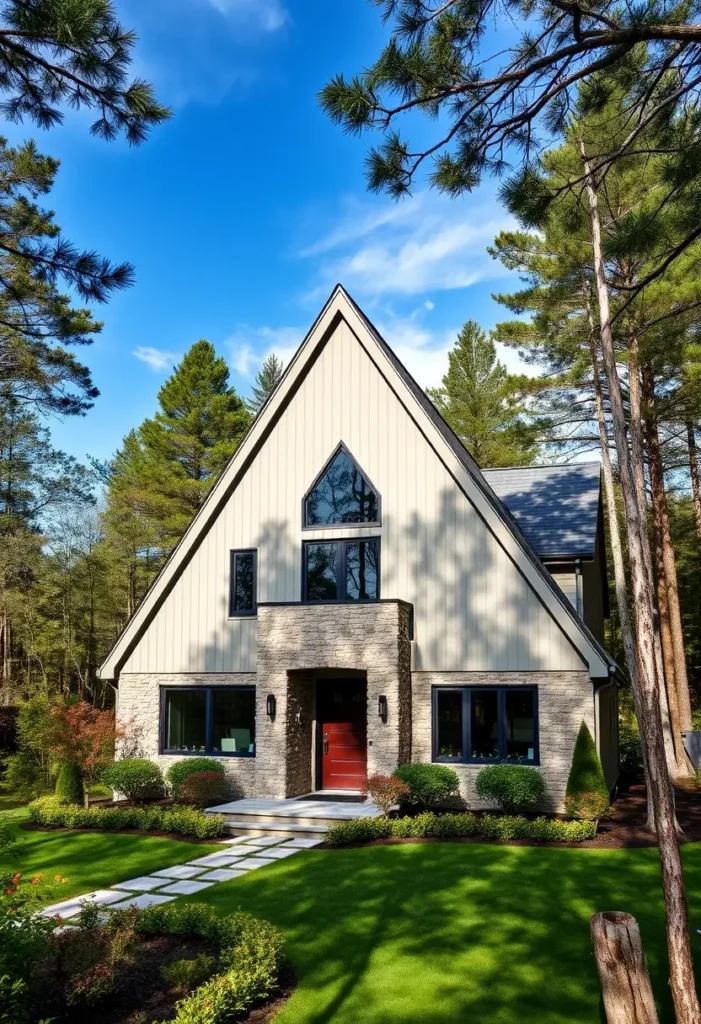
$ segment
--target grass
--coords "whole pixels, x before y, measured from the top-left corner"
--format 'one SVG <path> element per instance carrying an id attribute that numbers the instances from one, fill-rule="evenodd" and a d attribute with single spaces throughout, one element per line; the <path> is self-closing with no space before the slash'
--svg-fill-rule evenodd
<path id="1" fill-rule="evenodd" d="M 298 975 L 298 988 L 275 1024 L 506 1024 L 587 1024 L 603 1020 L 599 985 L 589 938 L 589 916 L 597 910 L 625 909 L 639 918 L 662 1022 L 673 1021 L 666 977 L 662 899 L 656 850 L 598 850 L 509 847 L 451 843 L 379 847 L 342 851 L 309 851 L 194 896 L 224 912 L 241 908 L 276 923 L 287 937 L 287 951 Z M 695 960 L 701 968 L 701 843 L 684 849 Z"/>
<path id="2" fill-rule="evenodd" d="M 24 831 L 18 828 L 17 833 L 23 844 L 20 854 L 10 860 L 0 858 L 0 876 L 10 870 L 18 870 L 27 875 L 42 873 L 51 880 L 58 873 L 69 880 L 61 889 L 56 899 L 64 899 L 202 856 L 218 850 L 219 846 L 198 844 L 143 834 L 120 835 L 107 832 L 101 833 L 50 831 Z M 18 825 L 26 818 L 26 810 L 12 810 L 9 815 Z"/>
<path id="3" fill-rule="evenodd" d="M 595 850 L 497 846 L 447 843 L 404 845 L 333 851 L 308 851 L 193 896 L 225 913 L 241 908 L 275 923 L 287 937 L 287 952 L 297 974 L 297 989 L 275 1024 L 495 1024 L 588 1024 L 603 1020 L 599 985 L 589 939 L 589 916 L 597 910 L 625 909 L 639 918 L 662 1023 L 673 1022 L 667 982 L 663 912 L 657 853 L 654 849 Z M 20 832 L 26 843 L 20 863 L 23 872 L 67 875 L 66 897 L 191 859 L 204 851 L 201 845 L 149 836 L 100 833 Z M 683 847 L 695 961 L 701 964 L 701 843 Z M 11 812 L 19 823 L 25 811 Z"/>

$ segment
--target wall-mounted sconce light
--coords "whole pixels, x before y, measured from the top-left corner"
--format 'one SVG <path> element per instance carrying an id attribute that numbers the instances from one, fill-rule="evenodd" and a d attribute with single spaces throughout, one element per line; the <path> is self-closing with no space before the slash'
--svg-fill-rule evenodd
<path id="1" fill-rule="evenodd" d="M 266 698 L 266 710 L 267 716 L 271 718 L 271 719 L 275 717 L 276 709 L 276 698 L 274 694 L 268 694 Z"/>
<path id="2" fill-rule="evenodd" d="M 295 722 L 297 725 L 301 725 L 302 721 L 302 715 L 301 711 L 298 710 L 295 714 Z"/>
<path id="3" fill-rule="evenodd" d="M 386 723 L 388 712 L 388 708 L 387 699 L 385 695 L 380 695 L 378 701 L 378 714 L 382 721 Z"/>

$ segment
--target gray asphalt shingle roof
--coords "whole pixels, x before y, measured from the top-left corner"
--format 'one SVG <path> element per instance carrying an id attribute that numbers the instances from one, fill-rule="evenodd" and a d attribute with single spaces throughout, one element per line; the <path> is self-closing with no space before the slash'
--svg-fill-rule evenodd
<path id="1" fill-rule="evenodd" d="M 541 558 L 565 555 L 593 558 L 598 521 L 600 482 L 600 466 L 597 461 L 564 465 L 482 470 L 483 476 L 517 521 L 521 529 Z"/>

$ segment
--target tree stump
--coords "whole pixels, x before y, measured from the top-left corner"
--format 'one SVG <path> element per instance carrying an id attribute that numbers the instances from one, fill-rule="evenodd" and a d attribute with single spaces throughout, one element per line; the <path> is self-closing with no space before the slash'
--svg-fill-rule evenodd
<path id="1" fill-rule="evenodd" d="M 631 915 L 621 912 L 606 912 L 593 915 L 591 919 L 591 930 L 597 967 L 602 987 L 603 999 L 608 1024 L 660 1024 L 655 1004 L 638 923 Z"/>

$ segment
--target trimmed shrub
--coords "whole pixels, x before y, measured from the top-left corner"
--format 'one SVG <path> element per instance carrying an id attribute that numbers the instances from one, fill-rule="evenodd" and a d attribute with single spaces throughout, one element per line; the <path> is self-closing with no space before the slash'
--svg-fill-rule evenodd
<path id="1" fill-rule="evenodd" d="M 64 763 L 59 771 L 56 782 L 55 792 L 56 798 L 65 804 L 84 805 L 85 791 L 82 777 L 78 766 L 72 763 Z"/>
<path id="2" fill-rule="evenodd" d="M 213 758 L 195 756 L 185 758 L 170 765 L 166 771 L 165 775 L 170 791 L 175 798 L 179 800 L 179 788 L 189 775 L 202 772 L 216 772 L 223 777 L 225 773 L 224 765 L 219 761 Z"/>
<path id="3" fill-rule="evenodd" d="M 45 827 L 59 827 L 71 829 L 83 828 L 97 831 L 110 830 L 136 830 L 146 832 L 170 832 L 203 839 L 215 838 L 225 832 L 225 818 L 220 815 L 206 814 L 192 807 L 143 806 L 127 807 L 97 807 L 82 808 L 62 804 L 54 797 L 45 797 L 32 802 L 28 808 L 30 822 Z"/>
<path id="4" fill-rule="evenodd" d="M 365 789 L 366 793 L 382 812 L 386 816 L 394 805 L 409 799 L 411 790 L 407 783 L 396 777 L 377 774 L 368 778 Z"/>
<path id="5" fill-rule="evenodd" d="M 568 817 L 585 820 L 597 821 L 608 814 L 610 807 L 609 799 L 598 793 L 584 793 L 577 796 L 565 797 L 565 807 Z"/>
<path id="6" fill-rule="evenodd" d="M 229 794 L 229 786 L 224 774 L 216 771 L 200 771 L 189 774 L 180 784 L 178 788 L 178 801 L 184 803 L 202 807 L 221 802 L 226 799 Z"/>
<path id="7" fill-rule="evenodd" d="M 112 790 L 124 794 L 129 801 L 136 802 L 162 796 L 165 789 L 162 773 L 158 765 L 147 759 L 135 758 L 116 761 L 103 772 L 102 781 Z"/>
<path id="8" fill-rule="evenodd" d="M 486 815 L 479 817 L 470 813 L 450 813 L 439 815 L 432 812 L 426 812 L 413 817 L 405 817 L 396 819 L 382 818 L 369 818 L 355 819 L 332 826 L 327 834 L 327 841 L 331 846 L 341 847 L 389 837 L 410 838 L 451 838 L 480 837 L 505 840 L 514 839 L 554 842 L 581 842 L 592 839 L 596 834 L 596 825 L 590 821 L 566 821 L 541 817 L 531 820 L 521 816 L 504 816 Z"/>
<path id="9" fill-rule="evenodd" d="M 151 907 L 142 911 L 137 920 L 137 930 L 150 934 L 194 934 L 215 942 L 218 947 L 220 961 L 224 969 L 176 1004 L 175 1024 L 221 1024 L 246 1016 L 253 1005 L 269 998 L 278 988 L 283 946 L 282 936 L 273 925 L 240 912 L 221 918 L 203 904 L 179 907 Z"/>
<path id="10" fill-rule="evenodd" d="M 496 802 L 504 812 L 509 813 L 534 807 L 542 798 L 545 791 L 545 783 L 542 775 L 536 768 L 505 763 L 488 766 L 481 770 L 477 776 L 475 790 L 478 797 Z"/>
<path id="11" fill-rule="evenodd" d="M 395 777 L 408 785 L 410 791 L 409 802 L 416 805 L 426 807 L 437 805 L 450 797 L 459 794 L 459 778 L 455 770 L 445 765 L 428 763 L 410 763 L 398 766 L 394 773 Z"/>
<path id="12" fill-rule="evenodd" d="M 591 808 L 593 798 L 598 796 L 598 806 L 609 807 L 609 791 L 605 778 L 602 765 L 597 752 L 594 740 L 585 722 L 582 722 L 576 743 L 566 789 L 566 803 L 569 814 L 574 817 L 584 817 L 584 809 Z"/>

